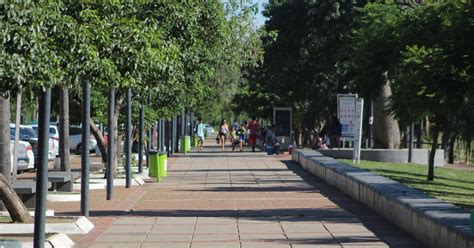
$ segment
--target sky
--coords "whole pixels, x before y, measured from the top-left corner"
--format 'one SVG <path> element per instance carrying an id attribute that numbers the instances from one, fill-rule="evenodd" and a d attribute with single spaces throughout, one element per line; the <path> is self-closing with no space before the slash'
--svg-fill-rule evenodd
<path id="1" fill-rule="evenodd" d="M 254 1 L 257 5 L 258 3 L 258 10 L 259 10 L 256 16 L 255 21 L 257 26 L 262 26 L 264 23 L 266 18 L 262 15 L 262 10 L 265 8 L 261 5 L 268 3 L 268 0 L 256 0 Z"/>

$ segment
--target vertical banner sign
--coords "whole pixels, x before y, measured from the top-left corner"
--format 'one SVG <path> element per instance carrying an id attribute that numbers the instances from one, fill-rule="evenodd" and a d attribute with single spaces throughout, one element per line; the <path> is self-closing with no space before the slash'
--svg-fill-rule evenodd
<path id="1" fill-rule="evenodd" d="M 338 106 L 337 111 L 337 116 L 340 122 L 342 127 L 342 131 L 341 136 L 347 138 L 354 140 L 353 161 L 360 162 L 360 155 L 361 139 L 362 131 L 363 109 L 363 98 L 358 98 L 358 94 L 337 94 L 337 102 Z"/>
<path id="2" fill-rule="evenodd" d="M 357 95 L 353 94 L 338 94 L 337 98 L 338 110 L 337 115 L 342 127 L 341 136 L 347 138 L 354 138 L 356 130 L 356 103 Z"/>

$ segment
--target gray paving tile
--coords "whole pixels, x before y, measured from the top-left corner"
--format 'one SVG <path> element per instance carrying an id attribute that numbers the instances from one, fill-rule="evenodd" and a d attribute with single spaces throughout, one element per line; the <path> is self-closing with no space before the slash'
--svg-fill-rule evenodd
<path id="1" fill-rule="evenodd" d="M 116 243 L 114 244 L 123 243 L 134 243 L 141 242 L 146 238 L 145 234 L 131 234 L 127 235 L 123 234 L 116 235 L 118 234 L 105 234 L 100 237 L 95 241 L 98 243 Z"/>
<path id="2" fill-rule="evenodd" d="M 194 225 L 175 225 L 163 224 L 161 225 L 156 225 L 152 228 L 150 233 L 153 234 L 192 234 L 194 231 Z"/>
<path id="3" fill-rule="evenodd" d="M 183 234 L 151 234 L 146 237 L 145 242 L 190 242 L 192 238 L 192 234 L 183 235 Z"/>
<path id="4" fill-rule="evenodd" d="M 143 243 L 141 247 L 142 248 L 190 248 L 191 244 L 192 243 L 182 242 L 184 243 L 170 242 L 153 242 L 149 243 Z"/>
<path id="5" fill-rule="evenodd" d="M 106 229 L 104 233 L 107 234 L 118 234 L 123 233 L 127 234 L 134 233 L 140 233 L 145 234 L 149 232 L 151 230 L 152 226 L 153 225 L 115 225 Z"/>
<path id="6" fill-rule="evenodd" d="M 273 223 L 271 224 L 239 224 L 239 232 L 242 233 L 252 233 L 250 234 L 257 233 L 255 234 L 262 233 L 283 233 L 279 223 Z"/>
<path id="7" fill-rule="evenodd" d="M 152 225 L 155 223 L 156 219 L 157 218 L 143 217 L 121 217 L 123 218 L 119 218 L 114 221 L 114 224 L 119 225 Z"/>
<path id="8" fill-rule="evenodd" d="M 236 234 L 195 234 L 192 241 L 193 243 L 195 242 L 208 241 L 206 242 L 213 241 L 219 241 L 234 242 L 232 241 L 238 242 L 239 240 L 239 236 Z"/>
<path id="9" fill-rule="evenodd" d="M 238 242 L 194 242 L 191 244 L 191 248 L 240 248 L 240 243 Z"/>
<path id="10" fill-rule="evenodd" d="M 195 229 L 195 235 L 202 234 L 234 234 L 238 233 L 237 225 L 233 225 L 197 225 Z"/>

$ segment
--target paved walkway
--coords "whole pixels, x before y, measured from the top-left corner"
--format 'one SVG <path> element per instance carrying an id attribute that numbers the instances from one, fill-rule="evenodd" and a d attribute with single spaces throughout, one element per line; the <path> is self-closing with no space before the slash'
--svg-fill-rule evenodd
<path id="1" fill-rule="evenodd" d="M 116 188 L 114 201 L 105 201 L 104 191 L 93 191 L 91 201 L 93 219 L 97 226 L 89 235 L 72 236 L 78 247 L 165 247 L 169 248 L 226 247 L 252 248 L 279 247 L 291 248 L 309 247 L 421 247 L 418 243 L 366 208 L 305 171 L 291 161 L 289 156 L 267 156 L 263 153 L 239 152 L 220 153 L 217 148 L 208 144 L 204 152 L 196 153 L 170 160 L 170 176 L 160 183 L 149 182 L 144 186 L 130 189 Z M 51 205 L 57 212 L 74 213 L 78 208 L 78 204 Z"/>

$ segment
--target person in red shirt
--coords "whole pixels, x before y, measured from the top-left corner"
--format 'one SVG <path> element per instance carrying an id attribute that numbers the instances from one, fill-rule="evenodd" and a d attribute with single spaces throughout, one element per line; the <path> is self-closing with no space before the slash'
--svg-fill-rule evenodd
<path id="1" fill-rule="evenodd" d="M 252 152 L 255 152 L 256 141 L 257 139 L 258 131 L 260 128 L 260 126 L 257 121 L 255 115 L 249 123 L 247 128 L 250 132 L 249 139 L 249 144 L 253 145 L 252 146 Z"/>

